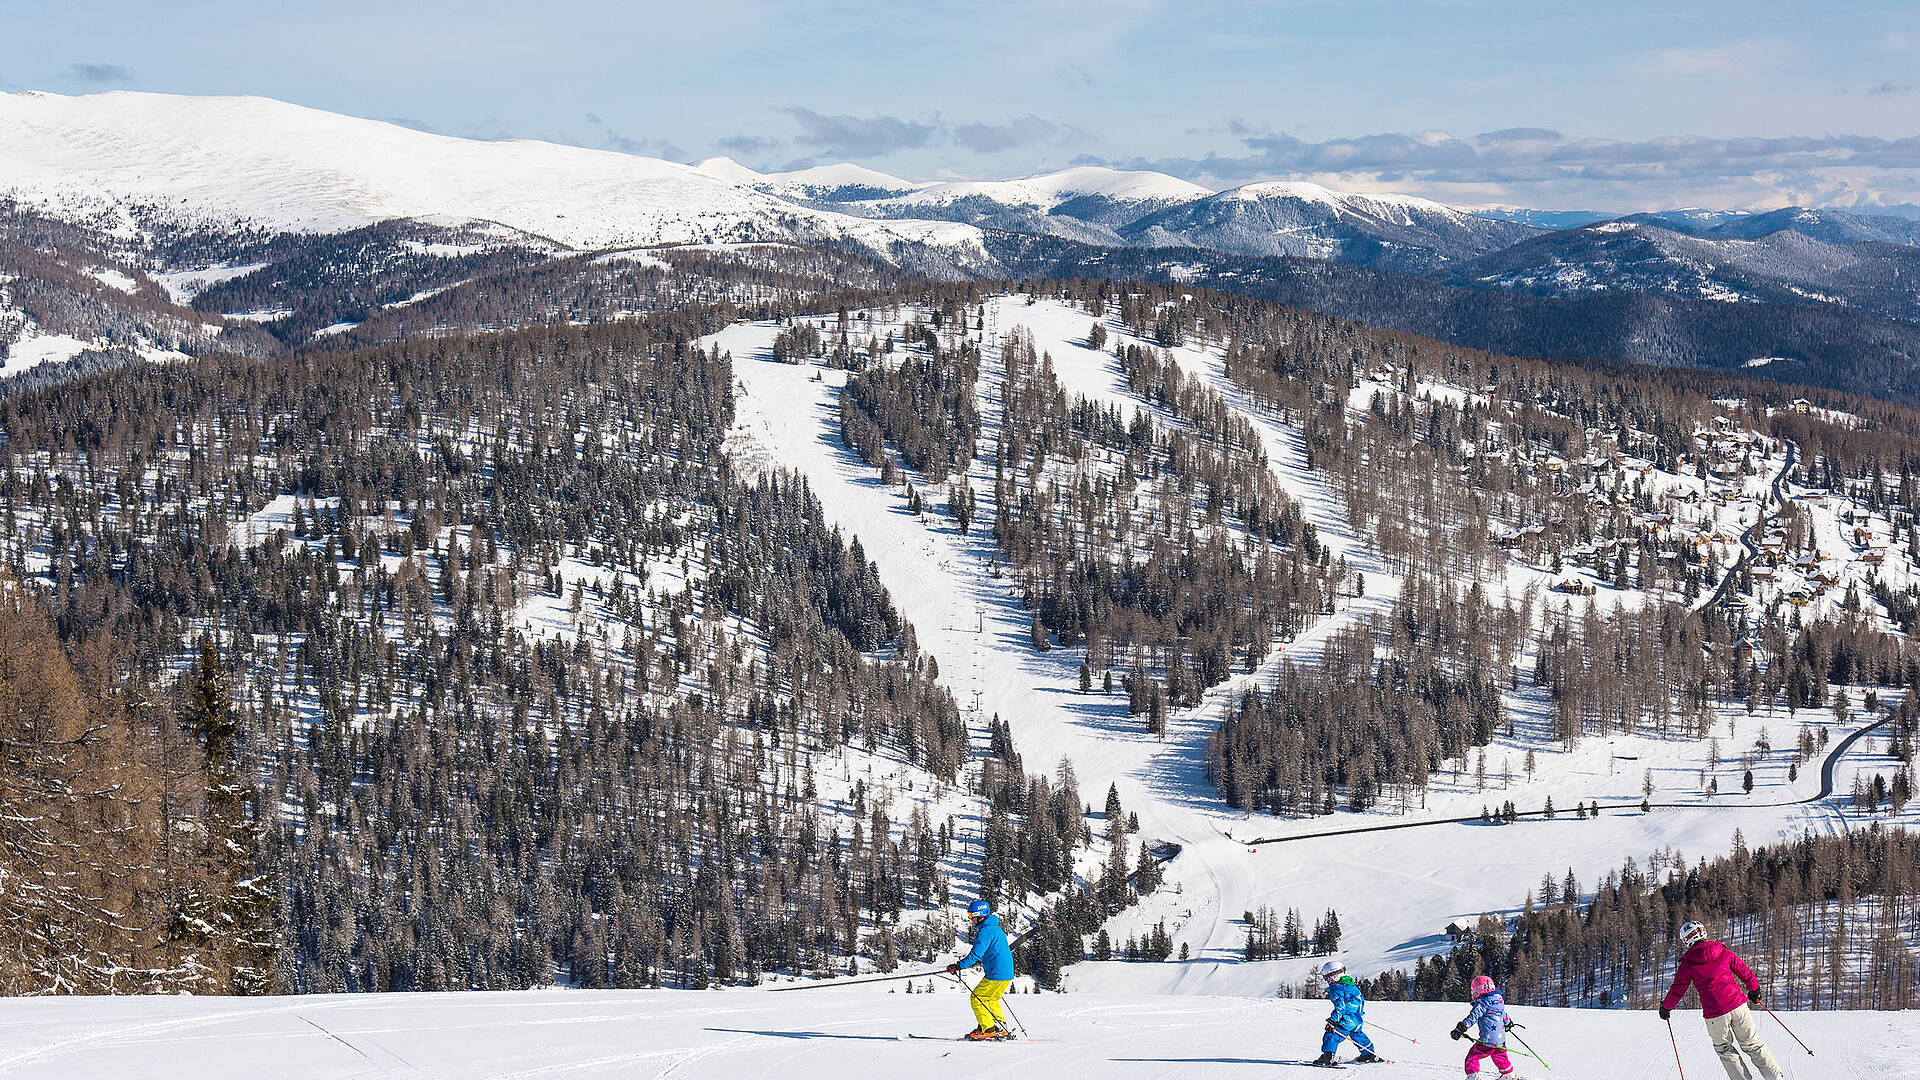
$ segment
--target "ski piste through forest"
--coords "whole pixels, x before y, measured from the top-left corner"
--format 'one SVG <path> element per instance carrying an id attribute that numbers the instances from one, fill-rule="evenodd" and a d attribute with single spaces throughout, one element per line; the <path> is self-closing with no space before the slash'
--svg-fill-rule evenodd
<path id="1" fill-rule="evenodd" d="M 1738 830 L 1748 843 L 1844 828 L 1840 813 L 1828 804 L 1761 806 L 1746 798 L 1638 814 L 1643 770 L 1617 761 L 1661 762 L 1663 776 L 1685 775 L 1704 747 L 1619 737 L 1558 754 L 1518 796 L 1463 787 L 1434 793 L 1404 816 L 1335 819 L 1350 829 L 1472 815 L 1498 798 L 1514 798 L 1532 812 L 1557 791 L 1563 811 L 1576 798 L 1633 806 L 1633 811 L 1580 823 L 1527 819 L 1488 842 L 1475 821 L 1353 836 L 1324 820 L 1245 819 L 1206 796 L 1204 749 L 1224 703 L 1286 661 L 1307 662 L 1344 627 L 1390 612 L 1401 582 L 1352 531 L 1332 485 L 1304 465 L 1302 435 L 1272 420 L 1226 378 L 1214 348 L 1172 349 L 1183 368 L 1210 381 L 1259 432 L 1270 466 L 1297 498 L 1325 544 L 1367 579 L 1365 596 L 1344 598 L 1339 613 L 1317 619 L 1258 671 L 1212 689 L 1205 704 L 1171 714 L 1165 740 L 1111 737 L 1132 726 L 1123 700 L 1086 704 L 1069 694 L 1078 657 L 1032 650 L 1029 612 L 986 569 L 997 558 L 990 535 L 965 536 L 933 511 L 924 523 L 903 512 L 901 492 L 881 486 L 838 438 L 836 385 L 843 373 L 770 362 L 775 324 L 736 326 L 711 340 L 732 355 L 742 387 L 735 430 L 736 451 L 797 468 L 811 478 L 829 517 L 856 531 L 961 701 L 980 715 L 1013 718 L 1019 746 L 1029 761 L 1070 758 L 1086 791 L 1117 784 L 1124 804 L 1141 814 L 1144 832 L 1183 845 L 1167 871 L 1170 888 L 1145 904 L 1140 924 L 1177 909 L 1174 937 L 1196 959 L 1154 982 L 1175 992 L 1262 992 L 1274 981 L 1266 966 L 1236 963 L 1247 938 L 1241 915 L 1264 904 L 1310 912 L 1338 909 L 1345 932 L 1342 951 L 1358 970 L 1372 970 L 1432 950 L 1448 920 L 1515 905 L 1486 895 L 1493 881 L 1512 881 L 1522 894 L 1543 875 L 1573 870 L 1586 881 L 1617 867 L 1622 854 L 1671 848 L 1693 854 L 1726 850 Z M 992 445 L 996 339 L 1019 327 L 1029 330 L 1068 392 L 1128 409 L 1153 407 L 1131 393 L 1109 354 L 1086 344 L 1089 316 L 1067 305 L 1012 296 L 988 304 L 981 389 L 983 447 Z M 1130 985 L 1100 964 L 1071 969 L 1068 982 L 1106 990 Z M 1818 778 L 1804 771 L 1792 784 L 1777 776 L 1775 794 L 1800 799 L 1818 794 Z M 992 491 L 990 466 L 980 461 L 971 480 L 976 492 Z M 1286 840 L 1294 833 L 1334 835 L 1261 848 L 1244 840 Z M 1508 700 L 1524 722 L 1535 702 Z M 1444 861 L 1411 856 L 1444 850 Z"/>
<path id="2" fill-rule="evenodd" d="M 1269 677 L 1283 659 L 1309 663 L 1341 630 L 1390 611 L 1401 580 L 1354 534 L 1332 486 L 1305 465 L 1302 435 L 1267 415 L 1221 373 L 1219 358 L 1203 347 L 1173 350 L 1183 367 L 1215 384 L 1258 431 L 1270 462 L 1327 545 L 1367 580 L 1366 590 L 1291 639 L 1266 666 L 1216 687 L 1203 705 L 1169 711 L 1165 739 L 1142 739 L 1121 695 L 1087 704 L 1072 692 L 1077 655 L 1033 650 L 1031 616 L 988 569 L 996 559 L 987 533 L 963 536 L 937 513 L 906 514 L 902 489 L 881 484 L 840 439 L 836 390 L 846 373 L 814 363 L 773 363 L 773 341 L 783 328 L 772 323 L 734 326 L 706 342 L 732 355 L 739 390 L 731 451 L 798 469 L 810 479 L 828 520 L 856 536 L 977 730 L 991 714 L 1010 719 L 1029 765 L 1067 757 L 1090 795 L 1113 784 L 1147 836 L 1180 844 L 1163 890 L 1115 922 L 1116 936 L 1165 918 L 1192 959 L 1179 964 L 1084 963 L 1068 970 L 1068 986 L 1077 993 L 1124 994 L 1146 991 L 1255 997 L 1302 978 L 1305 960 L 1240 963 L 1247 932 L 1241 915 L 1264 904 L 1306 910 L 1338 909 L 1347 937 L 1341 951 L 1359 971 L 1378 970 L 1442 948 L 1436 929 L 1450 919 L 1511 910 L 1539 877 L 1571 870 L 1588 882 L 1615 868 L 1622 854 L 1672 847 L 1690 854 L 1724 852 L 1737 830 L 1749 845 L 1791 836 L 1806 828 L 1845 829 L 1845 812 L 1823 803 L 1798 804 L 1820 787 L 1805 771 L 1791 783 L 1777 767 L 1753 794 L 1647 814 L 1610 812 L 1590 821 L 1520 819 L 1483 841 L 1479 823 L 1443 820 L 1470 816 L 1491 798 L 1514 798 L 1530 814 L 1534 795 L 1598 800 L 1612 810 L 1638 803 L 1640 771 L 1616 766 L 1626 750 L 1662 750 L 1663 791 L 1702 764 L 1698 748 L 1628 737 L 1560 752 L 1543 739 L 1545 719 L 1535 716 L 1512 747 L 1548 758 L 1528 779 L 1497 792 L 1437 781 L 1422 805 L 1334 819 L 1361 827 L 1435 817 L 1432 827 L 1285 841 L 1289 832 L 1330 833 L 1327 820 L 1249 819 L 1220 805 L 1205 778 L 1206 739 L 1234 690 Z M 1154 411 L 1128 389 L 1106 353 L 1084 345 L 1090 317 L 1065 303 L 1014 296 L 993 300 L 981 315 L 983 444 L 993 433 L 998 338 L 1025 327 L 1070 392 Z M 737 1035 L 672 1061 L 673 1075 L 701 1075 L 699 1062 L 761 1053 Z M 1310 1043 L 1311 1019 L 1285 1024 Z M 1736 716 L 1740 745 L 1758 725 Z M 600 1066 L 580 1062 L 564 1070 L 590 1076 Z M 1154 1016 L 1151 1005 L 1110 1007 Z M 1287 1015 L 1298 1006 L 1270 1003 L 1260 1006 Z M 979 476 L 973 487 L 991 492 L 991 476 Z M 1444 849 L 1445 863 L 1419 856 Z M 958 1003 L 939 999 L 946 1017 Z"/>

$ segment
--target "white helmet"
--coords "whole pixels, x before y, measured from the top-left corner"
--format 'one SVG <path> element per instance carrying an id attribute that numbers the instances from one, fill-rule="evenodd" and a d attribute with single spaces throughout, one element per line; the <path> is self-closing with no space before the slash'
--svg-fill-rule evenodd
<path id="1" fill-rule="evenodd" d="M 1684 952 L 1695 945 L 1708 939 L 1709 935 L 1707 928 L 1701 923 L 1697 921 L 1688 921 L 1681 927 L 1679 940 L 1681 951 Z"/>
<path id="2" fill-rule="evenodd" d="M 1329 960 L 1321 965 L 1318 972 L 1322 978 L 1331 981 L 1346 973 L 1345 965 L 1336 960 Z"/>

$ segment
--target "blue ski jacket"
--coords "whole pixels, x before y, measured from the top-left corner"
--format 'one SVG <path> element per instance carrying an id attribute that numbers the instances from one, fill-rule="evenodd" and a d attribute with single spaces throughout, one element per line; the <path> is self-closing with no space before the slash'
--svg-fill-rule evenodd
<path id="1" fill-rule="evenodd" d="M 1478 1031 L 1475 1037 L 1480 1044 L 1496 1047 L 1505 1047 L 1505 1032 L 1507 1024 L 1507 1016 L 1501 994 L 1495 991 L 1483 995 L 1474 1001 L 1470 1013 L 1461 1023 L 1470 1028 L 1477 1025 Z"/>
<path id="2" fill-rule="evenodd" d="M 1351 1032 L 1358 1030 L 1363 1022 L 1364 998 L 1357 984 L 1351 976 L 1345 975 L 1327 987 L 1327 997 L 1334 1008 L 1327 1022 L 1344 1031 Z"/>
<path id="3" fill-rule="evenodd" d="M 955 965 L 962 969 L 978 964 L 982 966 L 984 978 L 991 980 L 1008 981 L 1014 979 L 1014 964 L 1008 940 L 997 915 L 989 915 L 975 932 L 972 950 Z"/>

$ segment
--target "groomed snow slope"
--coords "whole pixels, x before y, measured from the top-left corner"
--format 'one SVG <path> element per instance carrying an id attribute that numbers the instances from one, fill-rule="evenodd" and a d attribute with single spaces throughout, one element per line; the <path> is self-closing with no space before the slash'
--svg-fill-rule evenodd
<path id="1" fill-rule="evenodd" d="M 330 233 L 396 217 L 488 220 L 578 249 L 628 244 L 848 239 L 882 251 L 898 240 L 979 251 L 978 230 L 951 222 L 874 221 L 802 208 L 673 162 L 527 140 L 479 141 L 448 137 L 255 97 L 198 97 L 126 92 L 70 97 L 34 91 L 0 96 L 0 191 L 63 216 L 119 215 L 126 225 L 135 207 L 186 222 Z"/>
<path id="2" fill-rule="evenodd" d="M 70 1080 L 315 1080 L 401 1076 L 433 1080 L 836 1079 L 851 1074 L 921 1080 L 1069 1075 L 1095 1080 L 1325 1076 L 1302 1062 L 1314 1056 L 1327 1006 L 1321 1001 L 1046 994 L 1009 999 L 1033 1040 L 981 1046 L 910 1038 L 910 1034 L 954 1036 L 972 1025 L 963 995 L 949 983 L 944 993 L 906 995 L 875 986 L 775 994 L 764 990 L 486 993 L 325 996 L 271 999 L 164 998 L 16 999 L 0 1004 L 0 1076 Z M 1666 1027 L 1652 1013 L 1517 1009 L 1526 1038 L 1553 1068 L 1516 1057 L 1517 1074 L 1529 1080 L 1669 1080 L 1676 1072 Z M 1785 1016 L 1819 1056 L 1801 1054 L 1773 1020 L 1761 1017 L 1761 1032 L 1793 1080 L 1913 1076 L 1920 1031 L 1903 1013 L 1825 1013 Z M 1464 1046 L 1444 1036 L 1465 1005 L 1375 1003 L 1367 1018 L 1420 1039 L 1419 1045 L 1375 1033 L 1391 1064 L 1359 1068 L 1371 1080 L 1458 1076 Z M 1721 1075 L 1697 1015 L 1675 1017 L 1680 1057 L 1695 1078 Z"/>

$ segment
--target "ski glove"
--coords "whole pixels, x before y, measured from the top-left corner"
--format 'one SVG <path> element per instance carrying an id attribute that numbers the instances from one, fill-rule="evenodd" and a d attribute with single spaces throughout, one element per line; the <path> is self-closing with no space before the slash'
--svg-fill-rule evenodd
<path id="1" fill-rule="evenodd" d="M 1668 1009 L 1663 1007 L 1658 1010 L 1659 1017 L 1664 1021 L 1670 1019 L 1671 1011 Z"/>
<path id="2" fill-rule="evenodd" d="M 1457 1024 L 1450 1033 L 1452 1039 L 1457 1041 L 1464 1038 L 1466 1029 L 1464 1024 Z"/>
<path id="3" fill-rule="evenodd" d="M 957 964 L 949 964 L 944 970 L 950 975 L 958 975 L 960 970 Z"/>
<path id="4" fill-rule="evenodd" d="M 1757 989 L 1748 992 L 1747 997 L 1749 1004 L 1758 1006 L 1760 1003 L 1760 995 Z"/>

